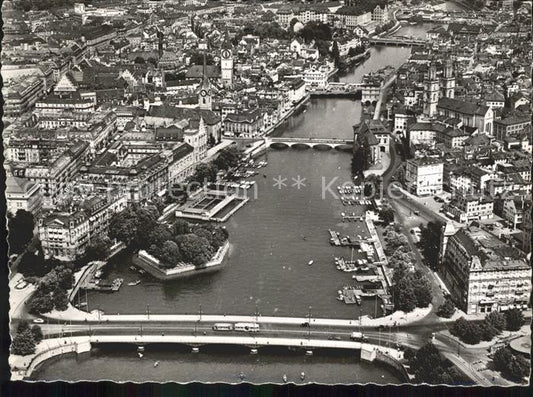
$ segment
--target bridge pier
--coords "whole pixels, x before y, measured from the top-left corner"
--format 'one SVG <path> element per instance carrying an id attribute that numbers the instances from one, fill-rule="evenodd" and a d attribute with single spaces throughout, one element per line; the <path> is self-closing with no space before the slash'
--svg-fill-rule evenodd
<path id="1" fill-rule="evenodd" d="M 250 355 L 257 355 L 258 353 L 258 349 L 254 348 L 253 347 L 250 351 Z"/>
<path id="2" fill-rule="evenodd" d="M 305 355 L 308 356 L 313 356 L 313 350 L 306 350 Z"/>
<path id="3" fill-rule="evenodd" d="M 191 353 L 192 352 L 194 354 L 200 353 L 198 352 L 200 351 L 199 347 L 192 347 Z"/>

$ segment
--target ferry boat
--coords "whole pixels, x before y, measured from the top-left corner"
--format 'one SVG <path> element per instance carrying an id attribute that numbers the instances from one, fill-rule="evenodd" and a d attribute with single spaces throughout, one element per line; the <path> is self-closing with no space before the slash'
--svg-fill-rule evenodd
<path id="1" fill-rule="evenodd" d="M 135 286 L 139 284 L 140 284 L 141 280 L 136 280 L 138 281 L 130 282 L 126 285 L 131 286 Z"/>

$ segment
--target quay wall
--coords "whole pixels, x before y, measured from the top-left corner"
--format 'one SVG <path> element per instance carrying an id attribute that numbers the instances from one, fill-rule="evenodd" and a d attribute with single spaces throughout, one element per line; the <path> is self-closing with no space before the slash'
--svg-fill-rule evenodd
<path id="1" fill-rule="evenodd" d="M 160 280 L 166 281 L 167 280 L 172 280 L 187 275 L 200 273 L 209 270 L 213 270 L 221 265 L 229 249 L 230 245 L 228 240 L 222 247 L 221 246 L 211 260 L 202 266 L 198 267 L 191 264 L 186 264 L 182 267 L 165 270 L 162 270 L 151 262 L 158 259 L 152 257 L 143 251 L 139 251 L 139 253 L 133 257 L 133 262 L 144 270 L 148 272 L 153 276 Z"/>
<path id="2" fill-rule="evenodd" d="M 384 354 L 379 351 L 377 351 L 375 359 L 378 363 L 384 364 L 394 369 L 394 370 L 400 377 L 404 382 L 408 383 L 411 379 L 404 365 L 398 360 L 389 355 Z"/>

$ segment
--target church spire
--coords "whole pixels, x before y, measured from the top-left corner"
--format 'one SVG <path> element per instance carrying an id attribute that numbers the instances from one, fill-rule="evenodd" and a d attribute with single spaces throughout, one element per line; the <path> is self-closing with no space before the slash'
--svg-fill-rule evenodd
<path id="1" fill-rule="evenodd" d="M 206 66 L 206 54 L 204 50 L 203 55 L 203 60 L 202 79 L 202 88 L 204 88 L 208 87 L 207 64 Z"/>

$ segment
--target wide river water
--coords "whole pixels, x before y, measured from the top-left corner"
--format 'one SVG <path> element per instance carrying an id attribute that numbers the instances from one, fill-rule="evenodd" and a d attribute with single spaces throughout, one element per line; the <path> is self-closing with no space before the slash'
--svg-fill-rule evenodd
<path id="1" fill-rule="evenodd" d="M 332 260 L 336 256 L 350 256 L 349 249 L 329 246 L 327 228 L 349 232 L 350 223 L 342 223 L 340 213 L 344 210 L 354 211 L 329 195 L 322 196 L 323 187 L 337 177 L 332 187 L 350 180 L 350 154 L 335 150 L 328 151 L 287 149 L 270 151 L 262 157 L 269 162 L 256 178 L 257 194 L 250 190 L 249 194 L 252 199 L 227 222 L 232 247 L 223 268 L 212 273 L 197 275 L 166 283 L 162 283 L 129 270 L 130 260 L 127 254 L 120 254 L 110 262 L 108 278 L 122 277 L 126 280 L 119 292 L 111 294 L 88 293 L 89 310 L 99 308 L 107 313 L 144 313 L 148 305 L 152 313 L 208 313 L 254 314 L 257 310 L 261 315 L 306 316 L 338 318 L 356 318 L 361 314 L 374 315 L 376 306 L 373 300 L 363 302 L 363 306 L 347 305 L 336 300 L 336 291 L 352 281 L 350 275 L 336 270 Z M 242 371 L 249 382 L 279 382 L 285 372 L 291 381 L 302 383 L 297 374 L 306 371 L 306 381 L 324 383 L 398 383 L 398 377 L 386 368 L 359 362 L 353 355 L 332 353 L 309 357 L 289 352 L 270 352 L 252 356 L 244 352 L 217 352 L 195 354 L 165 349 L 149 348 L 141 361 L 130 347 L 97 348 L 85 359 L 66 357 L 46 365 L 34 375 L 37 380 L 87 380 L 108 379 L 118 381 L 166 381 L 239 382 L 237 375 Z M 347 99 L 311 99 L 306 111 L 294 116 L 276 131 L 275 135 L 302 137 L 334 137 L 352 139 L 352 126 L 360 121 L 361 102 Z M 373 47 L 370 58 L 339 80 L 359 82 L 364 74 L 388 65 L 399 66 L 408 58 L 411 49 L 402 47 Z M 431 25 L 408 25 L 396 34 L 420 36 L 424 34 Z M 286 178 L 283 186 L 273 186 L 277 177 Z M 142 282 L 136 286 L 126 286 L 140 277 Z M 157 368 L 152 365 L 155 360 L 161 362 Z M 302 183 L 299 189 L 295 181 L 299 178 Z"/>

